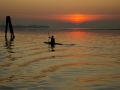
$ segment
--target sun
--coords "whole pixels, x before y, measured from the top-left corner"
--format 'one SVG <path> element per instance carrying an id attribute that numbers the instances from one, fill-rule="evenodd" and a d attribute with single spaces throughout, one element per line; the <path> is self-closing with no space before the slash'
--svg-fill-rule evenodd
<path id="1" fill-rule="evenodd" d="M 66 14 L 68 15 L 63 15 L 61 18 L 61 20 L 67 21 L 67 22 L 80 23 L 84 21 L 85 21 L 85 17 L 83 15 L 77 14 Z"/>
<path id="2" fill-rule="evenodd" d="M 79 14 L 63 14 L 65 15 L 60 15 L 53 18 L 60 19 L 58 20 L 69 22 L 78 24 L 84 22 L 92 20 L 96 19 L 95 18 L 93 15 Z"/>
<path id="3" fill-rule="evenodd" d="M 78 23 L 85 21 L 85 17 L 82 15 L 76 14 L 74 15 L 69 15 L 67 19 L 67 20 L 71 22 Z"/>

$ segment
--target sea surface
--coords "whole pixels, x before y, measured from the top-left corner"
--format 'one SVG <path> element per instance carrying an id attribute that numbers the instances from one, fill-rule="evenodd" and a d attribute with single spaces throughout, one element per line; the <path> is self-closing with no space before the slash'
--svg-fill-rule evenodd
<path id="1" fill-rule="evenodd" d="M 114 30 L 105 29 L 107 30 L 102 29 L 102 30 L 91 29 L 69 28 L 65 29 L 52 28 L 48 29 L 14 29 L 15 34 L 15 38 L 10 39 L 10 34 L 8 31 L 8 35 L 6 39 L 4 35 L 4 30 L 0 30 L 0 90 L 120 90 L 120 30 Z M 43 43 L 45 42 L 49 42 L 50 41 L 49 36 L 52 36 L 50 35 L 54 35 L 55 39 L 56 42 L 61 44 L 63 45 L 57 45 L 53 46 Z"/>

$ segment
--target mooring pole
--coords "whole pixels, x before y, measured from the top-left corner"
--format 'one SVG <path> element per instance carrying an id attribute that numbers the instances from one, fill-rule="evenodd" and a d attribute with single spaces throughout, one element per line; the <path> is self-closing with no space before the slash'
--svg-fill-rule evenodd
<path id="1" fill-rule="evenodd" d="M 7 33 L 8 25 L 10 30 L 11 36 L 12 38 L 16 37 L 14 35 L 13 26 L 12 25 L 10 16 L 7 16 L 6 18 L 6 22 L 5 33 L 5 37 L 7 37 Z"/>

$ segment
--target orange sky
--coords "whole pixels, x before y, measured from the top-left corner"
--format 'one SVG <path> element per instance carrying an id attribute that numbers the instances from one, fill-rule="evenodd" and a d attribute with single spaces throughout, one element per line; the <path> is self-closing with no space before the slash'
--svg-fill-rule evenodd
<path id="1" fill-rule="evenodd" d="M 120 0 L 1 0 L 0 3 L 0 19 L 1 23 L 5 21 L 5 17 L 8 15 L 10 15 L 11 16 L 13 21 L 17 24 L 25 22 L 25 24 L 30 24 L 31 21 L 31 25 L 34 21 L 34 23 L 38 24 L 43 22 L 43 24 L 50 24 L 44 21 L 46 21 L 50 22 L 51 25 L 52 21 L 61 22 L 78 23 L 82 23 L 90 21 L 101 20 L 114 20 L 112 21 L 120 20 Z"/>
<path id="2" fill-rule="evenodd" d="M 78 23 L 86 22 L 89 21 L 100 20 L 104 19 L 102 20 L 109 19 L 119 19 L 120 18 L 119 15 L 102 15 L 98 14 L 100 15 L 88 14 L 65 14 L 63 15 L 55 15 L 48 18 L 50 18 L 63 21 L 75 23 L 77 24 Z"/>

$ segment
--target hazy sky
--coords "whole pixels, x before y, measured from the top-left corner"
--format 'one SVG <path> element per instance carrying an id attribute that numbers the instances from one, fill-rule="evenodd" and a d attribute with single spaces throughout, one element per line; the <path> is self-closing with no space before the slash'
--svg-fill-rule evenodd
<path id="1" fill-rule="evenodd" d="M 115 27 L 119 28 L 120 26 L 120 0 L 0 0 L 0 24 L 5 23 L 5 19 L 7 15 L 11 16 L 12 22 L 14 25 L 18 24 L 27 25 L 31 24 L 44 25 L 48 25 L 51 27 Z"/>

